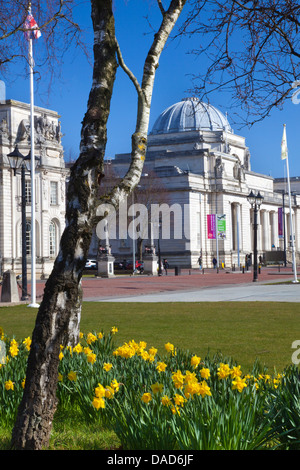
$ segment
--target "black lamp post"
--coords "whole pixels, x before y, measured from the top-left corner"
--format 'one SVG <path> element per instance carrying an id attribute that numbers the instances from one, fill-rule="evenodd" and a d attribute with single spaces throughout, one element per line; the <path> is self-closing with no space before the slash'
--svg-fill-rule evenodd
<path id="1" fill-rule="evenodd" d="M 247 199 L 254 211 L 254 245 L 253 249 L 254 253 L 253 268 L 253 282 L 256 282 L 258 279 L 258 275 L 257 254 L 257 216 L 258 212 L 263 200 L 263 195 L 262 197 L 259 191 L 257 195 L 255 195 L 252 190 L 247 198 Z"/>
<path id="2" fill-rule="evenodd" d="M 161 256 L 160 241 L 161 227 L 162 223 L 161 218 L 159 218 L 158 231 L 158 261 L 159 265 L 158 268 L 158 276 L 160 276 L 162 275 L 161 262 Z"/>
<path id="3" fill-rule="evenodd" d="M 21 168 L 21 197 L 22 219 L 22 293 L 21 300 L 28 300 L 27 283 L 27 270 L 26 247 L 26 201 L 25 178 L 25 169 L 30 170 L 31 152 L 26 156 L 22 155 L 17 146 L 16 146 L 13 152 L 9 153 L 7 156 L 9 160 L 10 166 L 13 170 L 15 176 L 18 169 Z"/>

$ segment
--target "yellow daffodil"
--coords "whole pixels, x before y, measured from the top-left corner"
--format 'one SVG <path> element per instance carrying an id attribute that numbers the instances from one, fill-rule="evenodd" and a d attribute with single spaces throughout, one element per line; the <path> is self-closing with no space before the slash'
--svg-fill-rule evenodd
<path id="1" fill-rule="evenodd" d="M 73 351 L 77 353 L 78 354 L 82 352 L 83 350 L 82 346 L 79 342 L 73 349 Z"/>
<path id="2" fill-rule="evenodd" d="M 183 396 L 179 394 L 175 394 L 174 398 L 173 398 L 175 405 L 179 406 L 183 406 L 186 401 L 187 401 Z"/>
<path id="3" fill-rule="evenodd" d="M 191 367 L 192 365 L 194 369 L 197 368 L 200 363 L 201 359 L 201 358 L 195 355 L 191 358 Z"/>
<path id="4" fill-rule="evenodd" d="M 91 345 L 89 344 L 91 344 L 97 340 L 97 338 L 94 334 L 90 332 L 90 333 L 87 334 L 87 340 L 86 338 L 87 344 Z"/>
<path id="5" fill-rule="evenodd" d="M 114 334 L 118 332 L 118 328 L 114 326 L 113 326 L 111 330 L 112 334 Z"/>
<path id="6" fill-rule="evenodd" d="M 207 368 L 202 368 L 200 371 L 201 378 L 205 379 L 207 380 L 210 376 L 210 370 Z"/>
<path id="7" fill-rule="evenodd" d="M 156 393 L 160 393 L 162 392 L 164 387 L 163 384 L 159 384 L 157 381 L 156 383 L 151 385 L 152 392 L 155 394 Z"/>
<path id="8" fill-rule="evenodd" d="M 168 396 L 164 395 L 161 399 L 161 402 L 163 406 L 171 406 L 172 404 L 171 400 Z"/>
<path id="9" fill-rule="evenodd" d="M 117 381 L 116 379 L 113 379 L 110 385 L 115 391 L 118 391 L 119 389 L 119 385 L 120 385 Z"/>
<path id="10" fill-rule="evenodd" d="M 228 364 L 220 363 L 220 368 L 219 366 L 217 374 L 219 378 L 220 379 L 226 379 L 230 374 L 231 370 Z"/>
<path id="11" fill-rule="evenodd" d="M 94 408 L 98 410 L 98 409 L 103 408 L 104 410 L 105 406 L 105 400 L 103 398 L 95 397 L 94 398 L 92 404 Z"/>
<path id="12" fill-rule="evenodd" d="M 165 344 L 165 348 L 167 352 L 173 352 L 174 350 L 174 345 L 169 342 Z"/>
<path id="13" fill-rule="evenodd" d="M 19 351 L 18 346 L 18 344 L 14 338 L 12 341 L 11 339 L 10 345 L 9 352 L 12 357 L 16 357 L 17 356 Z"/>
<path id="14" fill-rule="evenodd" d="M 151 393 L 144 393 L 141 398 L 141 400 L 145 403 L 149 403 L 152 399 Z"/>
<path id="15" fill-rule="evenodd" d="M 242 374 L 241 367 L 240 365 L 238 366 L 234 366 L 231 370 L 230 374 L 233 379 L 241 376 Z"/>
<path id="16" fill-rule="evenodd" d="M 158 372 L 164 372 L 166 370 L 167 366 L 168 365 L 163 362 L 158 362 L 156 368 Z"/>
<path id="17" fill-rule="evenodd" d="M 68 379 L 71 381 L 76 381 L 77 379 L 77 373 L 74 371 L 70 371 L 68 374 Z"/>
<path id="18" fill-rule="evenodd" d="M 211 396 L 212 395 L 210 389 L 211 388 L 207 385 L 206 381 L 202 381 L 199 385 L 199 394 L 203 397 L 207 396 Z"/>
<path id="19" fill-rule="evenodd" d="M 176 389 L 177 388 L 182 388 L 184 383 L 185 378 L 181 371 L 180 370 L 176 370 L 178 371 L 172 374 L 172 379 L 174 383 Z"/>
<path id="20" fill-rule="evenodd" d="M 105 388 L 99 383 L 97 387 L 95 389 L 95 395 L 97 398 L 101 398 L 105 397 Z"/>
<path id="21" fill-rule="evenodd" d="M 87 361 L 92 364 L 94 364 L 96 361 L 96 354 L 92 352 L 90 353 L 85 357 L 87 357 Z"/>
<path id="22" fill-rule="evenodd" d="M 23 343 L 27 351 L 31 350 L 30 349 L 30 348 L 32 341 L 30 337 L 28 337 L 24 339 Z"/>
<path id="23" fill-rule="evenodd" d="M 247 387 L 246 379 L 245 378 L 243 379 L 240 377 L 236 377 L 236 379 L 232 381 L 232 389 L 235 390 L 235 389 L 239 391 L 241 393 L 245 387 Z"/>
<path id="24" fill-rule="evenodd" d="M 7 391 L 10 390 L 14 390 L 14 383 L 10 380 L 9 380 L 5 382 L 5 388 Z"/>
<path id="25" fill-rule="evenodd" d="M 112 387 L 108 386 L 106 386 L 105 389 L 105 397 L 109 399 L 112 399 L 114 396 L 115 391 L 114 390 Z"/>
<path id="26" fill-rule="evenodd" d="M 111 370 L 112 366 L 112 364 L 110 363 L 104 363 L 103 368 L 106 372 L 107 370 L 107 372 Z"/>
<path id="27" fill-rule="evenodd" d="M 155 356 L 158 350 L 156 348 L 152 347 L 149 349 L 149 353 L 151 356 Z"/>

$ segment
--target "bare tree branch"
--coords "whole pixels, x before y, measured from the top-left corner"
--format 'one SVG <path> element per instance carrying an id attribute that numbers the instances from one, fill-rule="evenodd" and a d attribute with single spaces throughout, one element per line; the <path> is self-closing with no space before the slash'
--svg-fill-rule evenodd
<path id="1" fill-rule="evenodd" d="M 244 2 L 237 0 L 216 1 L 212 0 L 190 0 L 190 11 L 188 17 L 181 29 L 181 34 L 192 36 L 194 41 L 197 35 L 201 38 L 200 46 L 190 52 L 206 56 L 205 62 L 209 66 L 200 74 L 193 76 L 194 87 L 193 92 L 198 94 L 201 99 L 208 99 L 210 95 L 217 91 L 230 92 L 233 102 L 233 108 L 237 108 L 237 116 L 245 124 L 251 125 L 269 115 L 274 107 L 280 108 L 291 92 L 293 83 L 300 78 L 300 40 L 299 36 L 300 16 L 300 5 L 298 0 L 279 0 L 275 2 L 271 0 L 264 0 Z"/>

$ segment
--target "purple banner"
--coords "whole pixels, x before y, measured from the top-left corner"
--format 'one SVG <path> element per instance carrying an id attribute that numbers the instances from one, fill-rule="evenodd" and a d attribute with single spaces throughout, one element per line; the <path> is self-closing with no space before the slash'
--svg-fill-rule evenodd
<path id="1" fill-rule="evenodd" d="M 283 238 L 284 234 L 283 233 L 283 210 L 280 206 L 280 208 L 278 208 L 278 236 L 279 238 Z"/>
<path id="2" fill-rule="evenodd" d="M 214 214 L 208 214 L 207 217 L 207 233 L 208 239 L 216 239 L 216 215 Z"/>

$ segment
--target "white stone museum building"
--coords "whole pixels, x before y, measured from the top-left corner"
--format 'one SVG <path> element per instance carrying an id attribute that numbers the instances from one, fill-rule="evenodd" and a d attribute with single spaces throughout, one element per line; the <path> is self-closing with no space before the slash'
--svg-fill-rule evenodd
<path id="1" fill-rule="evenodd" d="M 212 105 L 201 102 L 195 98 L 189 98 L 176 103 L 165 110 L 158 116 L 149 134 L 147 153 L 139 193 L 151 183 L 154 188 L 151 198 L 153 202 L 167 204 L 170 210 L 171 230 L 170 237 L 163 237 L 164 218 L 161 222 L 161 232 L 154 242 L 157 254 L 158 243 L 162 258 L 166 258 L 170 266 L 179 266 L 188 268 L 197 267 L 200 254 L 203 267 L 211 267 L 213 258 L 218 258 L 219 266 L 232 267 L 245 265 L 245 256 L 253 254 L 254 221 L 253 210 L 247 198 L 250 192 L 263 196 L 263 200 L 257 214 L 257 255 L 272 262 L 282 261 L 282 254 L 285 244 L 287 261 L 292 261 L 290 238 L 290 217 L 292 216 L 295 230 L 295 249 L 298 261 L 300 246 L 300 179 L 291 177 L 292 199 L 292 215 L 289 211 L 288 195 L 279 191 L 287 192 L 286 181 L 257 173 L 251 167 L 250 151 L 243 136 L 235 134 L 224 114 Z M 117 260 L 132 259 L 133 245 L 129 228 L 127 238 L 121 238 L 119 234 L 110 238 L 111 252 Z M 113 174 L 121 176 L 125 174 L 130 160 L 130 154 L 118 154 L 108 163 L 113 169 Z M 213 215 L 218 215 L 223 224 L 224 232 L 212 239 L 211 222 Z M 182 224 L 182 233 L 176 237 L 175 225 Z M 151 242 L 148 231 L 148 239 L 143 241 L 144 247 L 149 246 Z M 91 255 L 96 256 L 97 244 L 95 240 Z M 138 216 L 138 212 L 134 211 L 132 217 L 128 217 L 129 221 Z M 133 202 L 138 202 L 138 191 Z M 165 211 L 163 216 L 168 217 Z"/>
<path id="2" fill-rule="evenodd" d="M 256 173 L 251 167 L 250 151 L 243 137 L 234 133 L 226 117 L 215 107 L 190 97 L 169 107 L 159 115 L 149 134 L 147 154 L 139 189 L 128 200 L 127 234 L 119 233 L 118 223 L 114 234 L 109 226 L 111 252 L 116 261 L 133 260 L 133 247 L 136 252 L 136 259 L 140 259 L 147 248 L 153 244 L 168 261 L 170 266 L 197 268 L 200 255 L 203 268 L 212 267 L 212 259 L 218 256 L 219 264 L 228 267 L 244 265 L 246 255 L 253 253 L 253 210 L 247 198 L 251 190 L 264 196 L 257 217 L 258 255 L 273 261 L 279 260 L 286 245 L 287 260 L 291 262 L 290 234 L 290 219 L 292 215 L 295 232 L 295 246 L 298 263 L 300 246 L 300 181 L 297 177 L 291 178 L 292 192 L 292 214 L 290 214 L 285 180 Z M 35 154 L 38 159 L 35 175 L 36 278 L 47 278 L 52 269 L 53 263 L 58 251 L 59 240 L 65 225 L 66 185 L 69 172 L 64 160 L 61 138 L 60 117 L 57 112 L 35 106 L 34 120 L 35 126 Z M 22 193 L 20 168 L 14 171 L 7 156 L 16 150 L 26 157 L 30 151 L 30 105 L 6 98 L 4 88 L 0 88 L 0 250 L 1 272 L 12 270 L 18 275 L 22 270 L 22 232 L 21 199 Z M 154 223 L 149 217 L 147 224 L 151 228 L 146 237 L 140 235 L 140 248 L 138 252 L 138 240 L 133 241 L 131 236 L 133 223 L 138 217 L 138 212 L 129 212 L 132 202 L 165 207 L 157 237 L 153 237 Z M 26 250 L 29 264 L 31 253 L 31 176 L 27 171 L 25 177 L 26 215 Z M 126 173 L 130 160 L 130 154 L 117 154 L 113 159 L 107 160 L 106 167 L 107 173 L 119 177 Z M 218 216 L 223 224 L 218 237 L 213 238 L 211 223 L 213 216 Z M 96 259 L 99 254 L 99 239 L 95 233 L 90 250 L 90 257 Z M 164 226 L 169 224 L 170 234 L 164 237 Z M 151 186 L 151 190 L 145 198 L 146 188 Z"/>
<path id="3" fill-rule="evenodd" d="M 66 185 L 66 180 L 68 173 L 64 163 L 59 116 L 57 112 L 35 106 L 34 111 L 35 141 L 35 156 L 38 157 L 35 173 L 35 213 L 36 241 L 36 272 L 37 278 L 47 278 L 52 269 L 54 260 L 57 254 L 59 240 L 65 225 Z M 22 232 L 21 201 L 22 197 L 21 174 L 20 168 L 15 170 L 11 168 L 8 155 L 16 150 L 26 157 L 30 152 L 30 105 L 10 99 L 5 98 L 5 87 L 2 81 L 0 92 L 0 212 L 0 250 L 1 274 L 7 270 L 13 270 L 17 275 L 22 273 Z M 26 170 L 25 175 L 26 221 L 26 249 L 28 265 L 28 273 L 30 276 L 31 246 L 31 178 L 30 171 Z"/>

